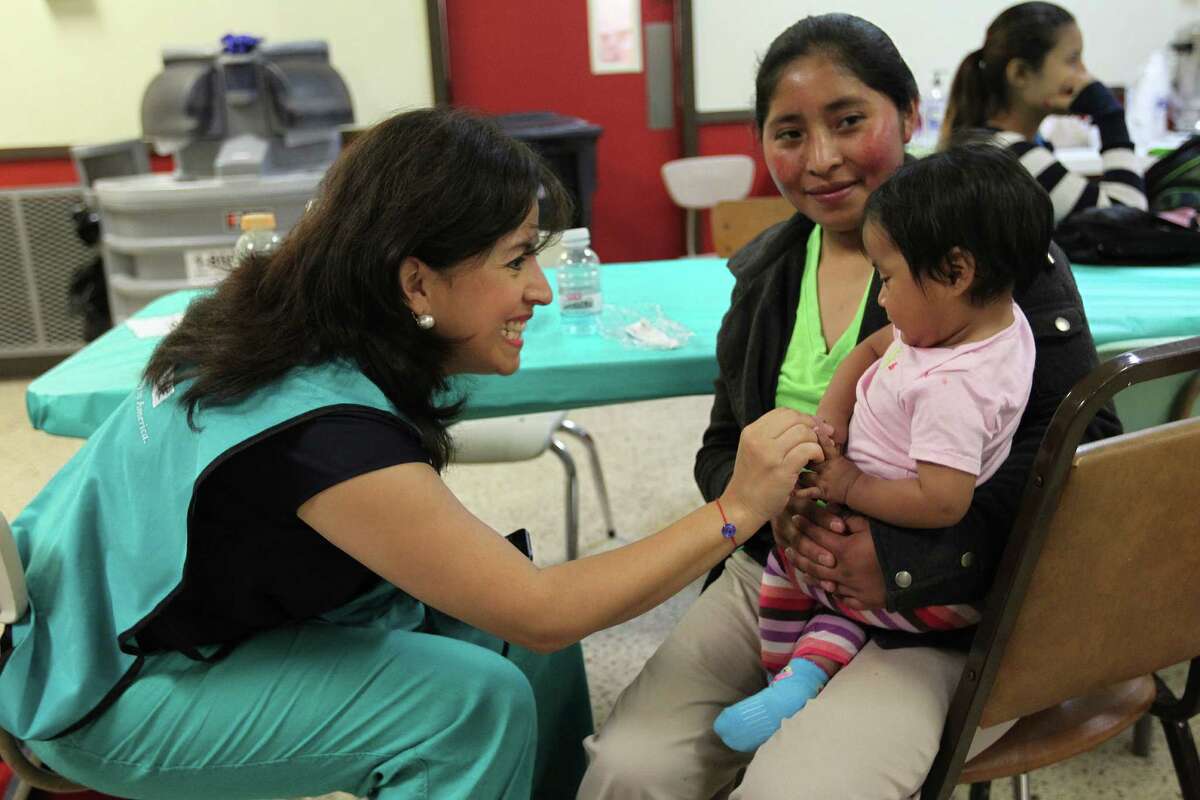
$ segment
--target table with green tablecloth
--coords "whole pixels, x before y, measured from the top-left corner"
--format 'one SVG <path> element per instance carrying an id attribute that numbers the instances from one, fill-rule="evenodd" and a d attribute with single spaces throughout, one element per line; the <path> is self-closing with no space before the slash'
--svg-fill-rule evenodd
<path id="1" fill-rule="evenodd" d="M 557 304 L 536 309 L 525 330 L 521 369 L 513 376 L 473 376 L 460 379 L 457 387 L 468 393 L 467 419 L 711 392 L 715 375 L 715 336 L 734 281 L 721 259 L 687 260 L 603 265 L 604 330 L 636 317 L 662 315 L 688 329 L 693 335 L 679 348 L 667 350 L 639 349 L 610 336 L 567 334 L 562 331 Z M 61 435 L 86 437 L 95 430 L 135 385 L 158 339 L 138 337 L 128 325 L 119 325 L 32 382 L 27 393 L 28 414 L 35 428 Z M 199 291 L 182 291 L 160 298 L 133 315 L 137 321 L 181 313 Z"/>
<path id="2" fill-rule="evenodd" d="M 659 313 L 693 332 L 683 346 L 668 350 L 638 349 L 609 336 L 564 334 L 556 305 L 537 309 L 526 329 L 521 369 L 513 377 L 485 376 L 466 378 L 461 385 L 468 393 L 467 418 L 579 407 L 711 392 L 716 373 L 715 338 L 734 282 L 723 258 L 693 258 L 602 266 L 606 329 L 612 330 L 612 320 Z M 1075 266 L 1074 270 L 1097 346 L 1134 339 L 1200 335 L 1200 265 L 1182 267 L 1141 267 Z M 54 434 L 87 437 L 111 412 L 135 385 L 157 339 L 137 337 L 127 325 L 118 326 L 31 383 L 27 395 L 27 410 L 34 427 Z M 134 315 L 144 319 L 181 312 L 196 293 L 180 292 L 157 300 Z"/>

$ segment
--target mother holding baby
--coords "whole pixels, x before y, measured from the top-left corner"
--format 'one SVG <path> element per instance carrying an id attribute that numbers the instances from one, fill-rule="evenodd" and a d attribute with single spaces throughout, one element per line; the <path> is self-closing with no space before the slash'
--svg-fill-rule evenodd
<path id="1" fill-rule="evenodd" d="M 983 599 L 1005 544 L 1031 465 L 1051 416 L 1066 392 L 1098 362 L 1070 265 L 1055 246 L 1051 263 L 1039 266 L 1032 282 L 1014 295 L 1034 334 L 1036 357 L 1031 393 L 1007 457 L 991 478 L 977 487 L 966 515 L 950 528 L 913 530 L 884 523 L 849 510 L 841 516 L 800 498 L 716 569 L 705 590 L 621 697 L 604 727 L 586 742 L 591 760 L 580 798 L 705 798 L 727 795 L 741 770 L 745 772 L 731 797 L 906 798 L 919 790 L 937 750 L 944 720 L 965 659 L 971 630 L 919 634 L 874 630 L 867 645 L 799 713 L 792 716 L 755 752 L 737 752 L 724 745 L 712 726 L 721 710 L 768 685 L 760 659 L 758 622 L 759 590 L 768 553 L 777 544 L 804 576 L 854 610 L 903 612 L 930 605 L 978 603 Z M 695 478 L 706 501 L 719 496 L 730 481 L 741 429 L 781 405 L 813 416 L 838 364 L 861 342 L 889 322 L 878 302 L 880 279 L 864 252 L 861 230 L 868 196 L 906 161 L 905 147 L 918 121 L 918 91 L 911 72 L 887 34 L 866 20 L 842 13 L 804 18 L 778 35 L 763 58 L 756 77 L 755 126 L 770 175 L 798 213 L 746 244 L 729 262 L 736 281 L 717 342 L 719 370 L 710 422 L 695 462 Z M 1098 438 L 1120 430 L 1115 416 L 1098 414 L 1085 438 Z M 996 741 L 1007 726 L 979 731 L 971 754 Z"/>

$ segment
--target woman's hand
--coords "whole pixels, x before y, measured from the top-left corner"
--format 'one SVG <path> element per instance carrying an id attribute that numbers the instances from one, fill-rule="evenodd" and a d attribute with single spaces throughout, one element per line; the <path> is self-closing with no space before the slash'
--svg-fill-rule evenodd
<path id="1" fill-rule="evenodd" d="M 868 519 L 858 514 L 841 515 L 842 510 L 833 506 L 822 508 L 812 501 L 797 499 L 789 507 L 790 519 L 773 527 L 777 540 L 796 569 L 827 591 L 842 599 L 848 607 L 858 610 L 884 608 L 886 601 L 886 586 L 877 557 Z"/>
<path id="2" fill-rule="evenodd" d="M 824 455 L 813 428 L 814 418 L 787 408 L 775 408 L 744 428 L 740 436 L 733 474 L 722 498 L 726 505 L 738 505 L 762 521 L 770 520 L 788 504 L 800 473 L 809 463 L 821 461 Z"/>

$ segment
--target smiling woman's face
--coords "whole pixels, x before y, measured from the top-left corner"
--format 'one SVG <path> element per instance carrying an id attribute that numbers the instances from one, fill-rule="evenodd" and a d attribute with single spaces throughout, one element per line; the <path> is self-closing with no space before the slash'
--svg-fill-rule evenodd
<path id="1" fill-rule="evenodd" d="M 446 367 L 447 374 L 511 374 L 519 368 L 524 330 L 536 307 L 551 303 L 552 291 L 535 254 L 538 239 L 538 206 L 534 204 L 519 227 L 502 237 L 484 257 L 469 260 L 442 272 L 431 272 L 421 306 L 413 310 L 418 314 L 429 313 L 434 317 L 437 333 L 456 342 Z"/>
<path id="2" fill-rule="evenodd" d="M 904 162 L 904 145 L 910 140 L 916 121 L 915 106 L 902 114 L 887 96 L 867 86 L 853 74 L 822 54 L 799 57 L 785 68 L 775 88 L 761 133 L 765 162 L 780 192 L 803 214 L 829 230 L 841 232 L 859 229 L 868 195 Z"/>

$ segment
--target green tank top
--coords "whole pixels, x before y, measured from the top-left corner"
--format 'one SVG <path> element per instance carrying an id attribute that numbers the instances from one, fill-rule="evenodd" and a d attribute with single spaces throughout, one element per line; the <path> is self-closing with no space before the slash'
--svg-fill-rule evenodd
<path id="1" fill-rule="evenodd" d="M 335 362 L 296 369 L 234 404 L 197 408 L 194 430 L 180 401 L 187 382 L 162 393 L 143 385 L 133 392 L 15 520 L 12 528 L 27 580 L 30 610 L 12 628 L 12 648 L 0 671 L 0 726 L 20 739 L 45 740 L 67 731 L 135 675 L 142 657 L 136 638 L 138 627 L 179 587 L 187 553 L 187 533 L 194 488 L 222 459 L 267 434 L 338 407 L 370 407 L 403 418 L 374 383 L 350 364 Z M 415 600 L 396 604 L 394 588 L 385 584 L 330 616 L 361 621 L 388 614 L 390 626 L 416 628 L 425 617 L 425 608 Z"/>
<path id="2" fill-rule="evenodd" d="M 821 227 L 816 225 L 809 236 L 794 329 L 781 366 L 776 395 L 776 407 L 789 407 L 808 414 L 814 413 L 838 365 L 857 344 L 863 316 L 870 290 L 870 281 L 861 299 L 856 314 L 838 340 L 827 352 L 821 323 L 818 288 L 818 271 L 821 243 Z"/>

